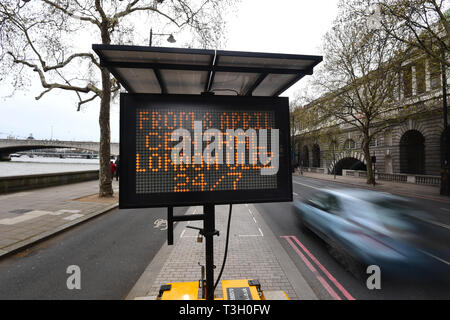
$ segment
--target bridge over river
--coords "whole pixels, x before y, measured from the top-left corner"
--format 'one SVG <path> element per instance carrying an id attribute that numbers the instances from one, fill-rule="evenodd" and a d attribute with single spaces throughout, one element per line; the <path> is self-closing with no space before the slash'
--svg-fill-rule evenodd
<path id="1" fill-rule="evenodd" d="M 74 148 L 98 152 L 99 150 L 99 142 L 66 141 L 52 140 L 19 139 L 0 139 L 0 161 L 5 161 L 10 160 L 10 154 L 15 152 L 39 149 L 60 148 Z M 119 143 L 111 143 L 110 145 L 111 155 L 119 155 Z"/>

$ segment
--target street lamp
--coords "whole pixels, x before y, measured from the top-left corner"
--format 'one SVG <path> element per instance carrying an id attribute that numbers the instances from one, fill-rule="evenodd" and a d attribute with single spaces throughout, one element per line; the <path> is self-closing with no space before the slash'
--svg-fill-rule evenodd
<path id="1" fill-rule="evenodd" d="M 152 39 L 153 35 L 163 36 L 168 35 L 167 41 L 170 43 L 175 43 L 176 41 L 172 34 L 162 33 L 155 34 L 152 32 L 152 28 L 151 27 L 150 31 L 149 46 L 152 46 Z"/>
<path id="2" fill-rule="evenodd" d="M 295 170 L 295 118 L 294 114 L 295 108 L 293 112 L 292 110 L 291 122 L 292 126 L 291 128 L 292 132 L 291 145 L 291 164 L 292 166 L 291 171 L 294 172 Z"/>
<path id="3" fill-rule="evenodd" d="M 441 136 L 441 155 L 444 159 L 441 159 L 441 178 L 440 195 L 450 195 L 450 173 L 448 160 L 449 156 L 448 152 L 449 146 L 449 134 L 447 114 L 448 114 L 447 97 L 447 79 L 446 66 L 444 62 L 446 58 L 445 51 L 442 47 L 441 50 L 441 59 L 442 57 L 441 66 L 442 95 L 443 101 L 443 120 L 444 128 L 443 132 Z"/>

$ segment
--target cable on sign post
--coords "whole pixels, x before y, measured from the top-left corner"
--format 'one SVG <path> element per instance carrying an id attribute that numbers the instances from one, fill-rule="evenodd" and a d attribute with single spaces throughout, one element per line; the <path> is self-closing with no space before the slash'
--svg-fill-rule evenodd
<path id="1" fill-rule="evenodd" d="M 230 204 L 229 207 L 229 213 L 227 227 L 227 231 L 225 247 L 223 263 L 217 279 L 216 280 L 214 287 L 214 291 L 215 290 L 219 282 L 223 272 L 226 262 L 228 248 L 230 228 L 232 211 L 232 204 Z"/>

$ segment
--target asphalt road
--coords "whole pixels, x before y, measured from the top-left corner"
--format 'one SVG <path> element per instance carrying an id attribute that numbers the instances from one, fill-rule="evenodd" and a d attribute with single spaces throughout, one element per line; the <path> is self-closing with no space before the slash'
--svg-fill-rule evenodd
<path id="1" fill-rule="evenodd" d="M 142 273 L 165 242 L 167 235 L 166 231 L 155 227 L 157 219 L 166 219 L 166 209 L 137 209 L 133 210 L 115 210 L 100 216 L 20 252 L 0 260 L 0 299 L 124 299 Z M 438 284 L 425 282 L 421 278 L 416 281 L 402 281 L 381 277 L 381 289 L 368 290 L 364 280 L 357 280 L 339 263 L 330 255 L 325 244 L 311 232 L 301 230 L 298 225 L 298 220 L 291 203 L 269 203 L 256 205 L 259 211 L 316 294 L 321 299 L 450 299 L 450 287 L 444 282 Z M 342 188 L 343 184 L 303 177 L 294 177 L 293 190 L 295 200 L 308 199 L 317 189 L 328 188 Z M 409 197 L 410 201 L 432 213 L 442 225 L 450 225 L 450 202 L 440 202 L 419 198 Z M 68 290 L 66 281 L 70 275 L 66 271 L 70 265 L 77 265 L 81 272 L 81 290 Z M 176 215 L 183 214 L 187 208 L 175 208 Z"/>
<path id="2" fill-rule="evenodd" d="M 279 237 L 281 243 L 311 287 L 320 299 L 340 299 L 344 300 L 361 299 L 450 299 L 450 291 L 449 282 L 432 282 L 422 279 L 394 279 L 385 277 L 381 273 L 381 289 L 368 290 L 365 279 L 357 280 L 330 254 L 325 243 L 311 231 L 302 231 L 299 227 L 298 219 L 293 209 L 293 203 L 270 203 L 268 204 L 260 204 L 256 206 L 266 222 L 271 228 L 275 235 Z M 293 190 L 295 200 L 306 200 L 317 190 L 325 188 L 342 188 L 351 186 L 333 182 L 303 177 L 294 177 Z M 448 226 L 450 219 L 450 203 L 438 202 L 421 198 L 407 197 L 411 202 L 432 214 L 437 221 Z"/>
<path id="3" fill-rule="evenodd" d="M 9 257 L 0 260 L 0 299 L 124 299 L 128 293 L 156 254 L 167 239 L 167 231 L 155 227 L 155 220 L 160 219 L 166 219 L 166 209 L 148 209 L 120 210 L 116 209 L 91 220 Z M 80 267 L 81 281 L 81 290 L 68 290 L 67 285 L 67 280 L 72 274 L 67 274 L 67 268 L 72 265 Z M 175 214 L 183 214 L 186 208 L 175 208 Z"/>

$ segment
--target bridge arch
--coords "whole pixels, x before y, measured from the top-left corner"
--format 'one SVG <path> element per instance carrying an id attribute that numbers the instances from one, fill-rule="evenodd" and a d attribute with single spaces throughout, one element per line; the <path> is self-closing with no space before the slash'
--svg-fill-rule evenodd
<path id="1" fill-rule="evenodd" d="M 17 139 L 0 139 L 0 160 L 9 160 L 9 155 L 16 152 L 21 151 L 34 150 L 39 149 L 62 148 L 75 148 L 83 150 L 87 150 L 97 152 L 99 151 L 99 142 L 90 142 L 68 141 L 46 140 L 35 140 L 29 139 L 25 140 Z M 111 151 L 111 155 L 119 155 L 119 143 L 110 143 Z"/>

